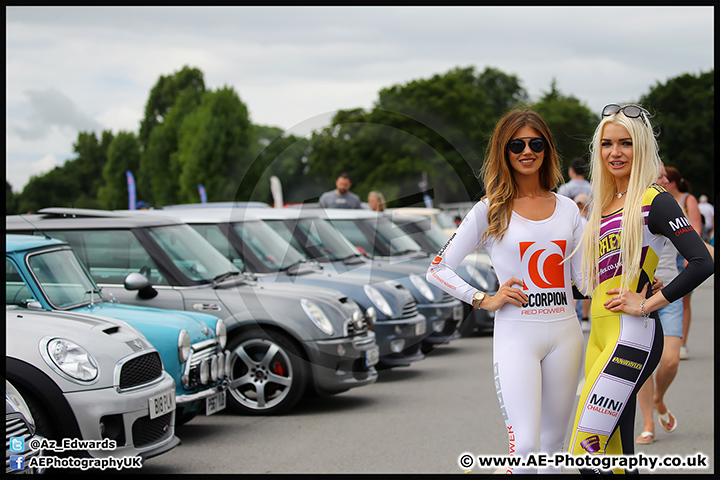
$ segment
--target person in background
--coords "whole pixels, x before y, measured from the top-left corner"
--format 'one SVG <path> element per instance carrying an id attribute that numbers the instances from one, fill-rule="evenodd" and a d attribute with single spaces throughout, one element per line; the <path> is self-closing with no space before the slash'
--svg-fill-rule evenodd
<path id="1" fill-rule="evenodd" d="M 371 210 L 376 211 L 384 211 L 386 208 L 386 204 L 385 199 L 382 193 L 378 191 L 371 191 L 368 195 L 368 204 Z"/>
<path id="2" fill-rule="evenodd" d="M 691 228 L 676 227 L 687 222 L 678 204 L 666 190 L 657 184 L 661 166 L 657 142 L 649 113 L 640 106 L 611 104 L 604 107 L 590 145 L 593 206 L 582 239 L 582 270 L 581 291 L 592 291 L 592 329 L 588 338 L 585 361 L 585 377 L 572 430 L 569 451 L 574 455 L 634 455 L 636 394 L 661 360 L 663 345 L 662 326 L 656 311 L 682 297 L 713 274 L 713 260 L 699 235 Z M 651 287 L 666 238 L 689 260 L 687 268 L 668 284 L 652 294 Z M 601 469 L 581 467 L 580 474 L 599 474 Z M 613 473 L 629 473 L 637 471 L 616 467 Z M 571 253 L 571 259 L 577 256 L 576 250 Z"/>
<path id="3" fill-rule="evenodd" d="M 656 311 L 660 319 L 664 336 L 664 346 L 660 362 L 654 374 L 650 375 L 637 394 L 637 401 L 640 406 L 643 419 L 643 432 L 634 440 L 639 444 L 653 444 L 656 438 L 653 410 L 657 410 L 661 427 L 668 433 L 672 433 L 677 426 L 677 420 L 664 403 L 664 396 L 675 377 L 678 371 L 683 325 L 683 304 L 682 299 L 678 299 Z M 660 257 L 655 275 L 666 283 L 672 281 L 678 274 L 676 259 L 678 253 L 675 247 L 671 242 L 666 240 Z M 664 187 L 668 184 L 665 167 L 661 165 L 661 172 L 656 183 Z"/>
<path id="4" fill-rule="evenodd" d="M 667 166 L 666 171 L 668 182 L 666 188 L 680 205 L 685 215 L 698 235 L 702 235 L 702 216 L 698 206 L 697 200 L 690 192 L 690 185 L 682 176 L 677 168 Z M 684 360 L 689 358 L 689 351 L 687 347 L 687 342 L 692 318 L 691 305 L 692 291 L 683 297 L 683 335 L 680 353 L 680 359 Z M 677 260 L 677 266 L 679 273 L 683 270 L 687 262 L 682 255 L 678 253 Z"/>
<path id="5" fill-rule="evenodd" d="M 591 330 L 590 317 L 591 298 L 586 298 L 584 299 L 579 299 L 575 300 L 576 310 L 579 319 L 581 319 L 581 327 L 584 332 L 588 332 Z M 573 199 L 580 210 L 581 217 L 583 224 L 583 230 L 587 223 L 587 216 L 589 211 L 590 199 L 589 195 L 584 193 L 580 193 L 573 198 Z"/>
<path id="6" fill-rule="evenodd" d="M 455 233 L 430 264 L 426 277 L 428 281 L 474 307 L 496 312 L 493 337 L 493 359 L 494 385 L 506 427 L 511 455 L 555 454 L 563 451 L 563 443 L 575 401 L 582 356 L 582 332 L 573 306 L 572 277 L 580 279 L 579 260 L 573 264 L 563 261 L 578 244 L 584 229 L 579 210 L 571 199 L 553 192 L 562 177 L 557 151 L 547 124 L 536 112 L 528 109 L 513 109 L 498 121 L 487 148 L 481 174 L 487 193 L 465 217 Z M 501 285 L 495 295 L 488 295 L 465 282 L 455 271 L 466 256 L 481 245 L 487 250 Z M 506 473 L 561 473 L 558 466 L 508 466 Z"/>
<path id="7" fill-rule="evenodd" d="M 571 161 L 568 169 L 569 181 L 558 188 L 557 193 L 571 198 L 575 198 L 579 194 L 583 193 L 589 196 L 591 195 L 592 189 L 590 182 L 585 179 L 584 176 L 586 169 L 586 163 L 582 158 L 576 157 Z"/>
<path id="8" fill-rule="evenodd" d="M 336 178 L 336 189 L 324 193 L 320 196 L 319 201 L 320 206 L 324 208 L 337 208 L 358 209 L 362 207 L 362 203 L 359 196 L 349 191 L 352 183 L 349 173 L 343 172 Z"/>
<path id="9" fill-rule="evenodd" d="M 713 231 L 714 225 L 714 206 L 709 203 L 707 195 L 702 194 L 699 199 L 698 207 L 703 217 L 704 222 L 703 225 L 703 238 L 707 243 L 710 239 Z"/>

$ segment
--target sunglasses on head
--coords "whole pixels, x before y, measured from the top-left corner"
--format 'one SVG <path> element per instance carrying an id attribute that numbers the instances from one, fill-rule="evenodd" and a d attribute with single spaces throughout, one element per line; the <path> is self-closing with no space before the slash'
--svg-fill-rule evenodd
<path id="1" fill-rule="evenodd" d="M 545 149 L 546 143 L 543 138 L 535 137 L 523 137 L 521 138 L 517 138 L 509 141 L 507 145 L 510 151 L 515 154 L 519 154 L 524 151 L 527 144 L 533 152 L 537 153 L 541 152 Z M 530 138 L 526 145 L 524 138 Z"/>
<path id="2" fill-rule="evenodd" d="M 643 122 L 647 125 L 647 122 L 644 114 L 641 108 L 637 106 L 633 105 L 627 105 L 623 107 L 616 104 L 609 104 L 604 107 L 602 111 L 602 117 L 610 116 L 618 113 L 619 112 L 623 112 L 624 115 L 629 118 L 642 118 Z"/>

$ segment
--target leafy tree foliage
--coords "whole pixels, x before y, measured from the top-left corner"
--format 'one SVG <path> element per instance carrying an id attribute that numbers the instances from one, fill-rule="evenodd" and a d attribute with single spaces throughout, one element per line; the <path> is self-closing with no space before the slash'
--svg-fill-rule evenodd
<path id="1" fill-rule="evenodd" d="M 714 70 L 696 75 L 689 73 L 672 78 L 663 84 L 659 82 L 650 89 L 649 93 L 641 98 L 641 102 L 653 115 L 659 131 L 658 142 L 661 157 L 665 165 L 677 168 L 686 180 L 691 184 L 692 192 L 696 197 L 705 194 L 712 199 L 714 195 L 714 74 Z"/>
<path id="2" fill-rule="evenodd" d="M 180 202 L 199 202 L 198 183 L 205 185 L 208 201 L 228 200 L 235 198 L 236 192 L 240 199 L 246 199 L 247 192 L 238 192 L 238 187 L 243 178 L 251 172 L 251 157 L 249 150 L 254 141 L 254 131 L 251 127 L 247 108 L 232 87 L 225 87 L 216 91 L 208 91 L 203 94 L 200 106 L 185 116 L 178 133 L 177 161 L 180 167 Z"/>
<path id="3" fill-rule="evenodd" d="M 13 192 L 11 184 L 6 180 L 6 215 L 18 214 L 17 208 L 18 196 Z"/>
<path id="4" fill-rule="evenodd" d="M 418 183 L 423 172 L 427 171 L 434 196 L 441 201 L 452 199 L 468 201 L 478 199 L 481 194 L 481 187 L 476 175 L 482 163 L 483 151 L 493 127 L 498 118 L 513 106 L 527 101 L 527 94 L 516 77 L 490 68 L 477 75 L 472 67 L 454 69 L 445 74 L 380 90 L 378 104 L 369 112 L 359 110 L 341 111 L 337 113 L 331 125 L 319 133 L 313 135 L 311 142 L 310 172 L 323 176 L 330 186 L 339 172 L 348 170 L 354 177 L 355 191 L 362 196 L 372 190 L 381 189 L 390 204 L 408 204 L 417 202 Z"/>
<path id="5" fill-rule="evenodd" d="M 52 171 L 40 176 L 32 176 L 23 191 L 18 201 L 18 211 L 22 213 L 34 212 L 42 208 L 51 207 L 75 207 L 73 200 L 77 195 L 80 185 L 77 177 L 66 174 L 62 167 L 55 167 Z"/>
<path id="6" fill-rule="evenodd" d="M 318 192 L 322 192 L 326 187 L 316 175 L 308 175 L 308 156 L 310 148 L 309 139 L 292 135 L 285 135 L 281 128 L 259 125 L 255 127 L 257 140 L 256 147 L 258 151 L 255 155 L 251 168 L 252 173 L 241 183 L 238 195 L 242 192 L 249 193 L 246 199 L 265 202 L 273 204 L 274 200 L 270 188 L 270 177 L 277 176 L 283 186 L 283 199 L 285 203 L 302 203 L 318 196 Z M 257 179 L 254 184 L 252 179 Z"/>
<path id="7" fill-rule="evenodd" d="M 132 132 L 120 131 L 108 147 L 107 160 L 102 172 L 104 183 L 99 189 L 98 198 L 104 209 L 128 209 L 128 192 L 126 171 L 130 170 L 135 177 L 140 161 L 140 144 L 136 135 Z"/>
<path id="8" fill-rule="evenodd" d="M 586 161 L 589 160 L 589 147 L 592 135 L 599 119 L 590 109 L 573 96 L 564 96 L 557 89 L 556 82 L 553 78 L 550 91 L 545 93 L 539 101 L 531 105 L 532 109 L 539 113 L 548 125 L 553 136 L 559 154 L 563 172 L 567 181 L 569 180 L 568 173 L 569 164 L 572 159 L 578 157 L 583 157 Z"/>
<path id="9" fill-rule="evenodd" d="M 178 158 L 178 133 L 185 118 L 200 105 L 203 93 L 193 88 L 185 88 L 177 97 L 172 107 L 166 115 L 163 122 L 155 125 L 151 132 L 147 147 L 141 152 L 140 166 L 138 174 L 138 193 L 155 205 L 168 205 L 180 202 L 180 185 L 179 181 L 181 168 Z"/>
<path id="10" fill-rule="evenodd" d="M 192 68 L 188 66 L 184 66 L 181 70 L 167 76 L 161 76 L 150 92 L 149 98 L 145 108 L 144 118 L 141 122 L 139 134 L 138 138 L 143 148 L 147 148 L 150 138 L 150 134 L 156 125 L 163 123 L 165 117 L 171 109 L 180 94 L 187 89 L 191 89 L 201 93 L 205 91 L 205 86 L 202 72 L 197 68 Z"/>

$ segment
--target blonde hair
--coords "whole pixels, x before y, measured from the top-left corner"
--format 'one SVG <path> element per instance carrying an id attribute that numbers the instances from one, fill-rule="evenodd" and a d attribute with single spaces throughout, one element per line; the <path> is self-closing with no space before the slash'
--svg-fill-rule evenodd
<path id="1" fill-rule="evenodd" d="M 482 234 L 482 241 L 493 239 L 501 240 L 508 228 L 512 213 L 513 202 L 517 192 L 517 187 L 510 164 L 507 145 L 517 130 L 525 126 L 532 127 L 542 136 L 546 143 L 543 163 L 539 170 L 541 186 L 548 190 L 554 190 L 563 179 L 558 156 L 550 129 L 536 111 L 528 109 L 513 109 L 498 121 L 486 149 L 484 162 L 479 173 L 487 192 L 483 199 L 487 197 L 489 207 L 487 217 L 489 226 Z"/>
<path id="2" fill-rule="evenodd" d="M 378 207 L 379 211 L 384 211 L 386 208 L 386 202 L 384 196 L 381 192 L 377 191 L 371 191 L 368 195 L 368 200 L 372 197 L 376 197 L 378 201 Z"/>
<path id="3" fill-rule="evenodd" d="M 661 163 L 658 153 L 658 146 L 655 134 L 650 124 L 650 116 L 646 110 L 642 109 L 643 114 L 636 118 L 629 118 L 621 112 L 603 118 L 596 128 L 590 147 L 591 158 L 590 178 L 592 185 L 593 206 L 582 239 L 582 267 L 583 285 L 579 288 L 587 293 L 592 292 L 599 284 L 599 240 L 603 209 L 611 203 L 616 193 L 615 179 L 605 166 L 601 156 L 601 146 L 604 127 L 608 124 L 620 125 L 626 128 L 632 140 L 633 146 L 633 158 L 629 182 L 621 222 L 620 251 L 620 262 L 622 266 L 621 288 L 628 289 L 632 282 L 640 276 L 643 232 L 642 200 L 647 188 L 657 181 L 661 168 Z M 580 246 L 569 255 L 574 255 Z"/>

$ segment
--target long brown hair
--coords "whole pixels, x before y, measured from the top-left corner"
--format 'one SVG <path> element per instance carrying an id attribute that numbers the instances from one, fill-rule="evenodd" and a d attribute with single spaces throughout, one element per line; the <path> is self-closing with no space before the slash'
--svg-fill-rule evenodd
<path id="1" fill-rule="evenodd" d="M 532 110 L 515 108 L 499 120 L 494 130 L 485 152 L 485 160 L 480 170 L 480 174 L 486 190 L 486 194 L 483 198 L 488 198 L 488 228 L 483 232 L 482 241 L 493 239 L 501 240 L 508 228 L 512 213 L 513 202 L 517 192 L 517 187 L 509 160 L 507 145 L 517 130 L 525 126 L 534 128 L 543 137 L 547 144 L 545 150 L 543 163 L 539 172 L 541 186 L 548 190 L 554 190 L 563 179 L 557 152 L 550 129 L 538 113 Z"/>

